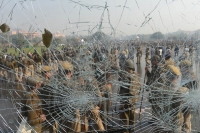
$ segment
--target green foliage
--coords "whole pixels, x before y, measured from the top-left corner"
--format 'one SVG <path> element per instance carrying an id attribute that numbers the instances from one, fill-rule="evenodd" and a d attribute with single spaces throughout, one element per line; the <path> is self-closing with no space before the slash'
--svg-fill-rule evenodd
<path id="1" fill-rule="evenodd" d="M 66 41 L 65 37 L 57 37 L 53 39 L 53 43 L 56 47 L 58 44 L 66 44 Z"/>
<path id="2" fill-rule="evenodd" d="M 0 44 L 8 44 L 8 40 L 9 36 L 8 33 L 0 33 L 0 37 L 1 35 L 0 40 Z"/>
<path id="3" fill-rule="evenodd" d="M 160 32 L 157 32 L 153 33 L 150 37 L 150 39 L 155 39 L 159 40 L 164 38 L 164 35 Z"/>
<path id="4" fill-rule="evenodd" d="M 104 33 L 100 31 L 97 32 L 92 35 L 92 37 L 93 39 L 98 40 L 107 40 L 108 38 L 108 36 Z"/>
<path id="5" fill-rule="evenodd" d="M 12 45 L 13 44 L 19 47 L 24 47 L 28 45 L 29 45 L 30 42 L 28 41 L 26 37 L 25 37 L 21 34 L 17 34 L 15 35 L 11 35 L 10 37 L 12 41 Z"/>
<path id="6" fill-rule="evenodd" d="M 38 42 L 42 41 L 42 38 L 38 37 L 36 37 L 32 39 L 32 43 L 35 44 L 40 43 Z"/>
<path id="7" fill-rule="evenodd" d="M 66 38 L 66 42 L 69 44 L 74 44 L 78 43 L 78 39 L 77 41 L 76 37 L 68 37 L 70 38 Z"/>
<path id="8" fill-rule="evenodd" d="M 176 40 L 177 42 L 178 38 L 177 36 L 173 36 L 172 38 L 175 42 Z"/>

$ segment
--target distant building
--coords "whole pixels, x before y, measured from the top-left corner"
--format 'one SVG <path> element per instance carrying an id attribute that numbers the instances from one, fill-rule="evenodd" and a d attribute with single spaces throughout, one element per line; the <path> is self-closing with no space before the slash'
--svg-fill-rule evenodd
<path id="1" fill-rule="evenodd" d="M 28 32 L 21 30 L 13 30 L 15 31 L 11 31 L 11 35 L 15 35 L 19 33 L 20 34 L 24 35 L 25 36 L 31 36 L 31 38 L 40 37 L 41 37 L 41 34 L 37 32 Z"/>
<path id="2" fill-rule="evenodd" d="M 28 32 L 21 30 L 13 30 L 12 32 L 11 30 L 11 35 L 15 35 L 19 33 L 20 34 L 24 35 L 25 36 L 30 36 L 32 38 L 38 37 L 42 37 L 41 33 L 35 32 Z M 57 37 L 65 37 L 65 34 L 63 34 L 58 31 L 52 35 L 56 38 Z"/>
<path id="3" fill-rule="evenodd" d="M 16 31 L 11 31 L 11 35 L 15 35 L 19 32 Z"/>
<path id="4" fill-rule="evenodd" d="M 59 37 L 65 37 L 65 35 L 60 33 L 58 30 L 57 32 L 52 35 L 56 38 Z"/>

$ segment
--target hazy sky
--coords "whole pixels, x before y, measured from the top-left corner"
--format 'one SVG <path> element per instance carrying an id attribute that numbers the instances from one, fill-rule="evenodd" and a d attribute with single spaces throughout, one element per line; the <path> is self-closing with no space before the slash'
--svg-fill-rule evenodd
<path id="1" fill-rule="evenodd" d="M 5 22 L 9 24 L 12 29 L 17 28 L 23 29 L 30 32 L 35 30 L 42 33 L 44 28 L 48 29 L 53 33 L 59 31 L 67 35 L 77 34 L 80 35 L 87 35 L 90 33 L 94 33 L 100 29 L 106 33 L 109 34 L 113 33 L 114 30 L 117 36 L 118 35 L 147 34 L 159 31 L 163 33 L 173 32 L 179 29 L 192 31 L 193 30 L 200 29 L 200 0 L 105 0 L 38 0 L 0 0 L 0 13 L 1 23 Z"/>

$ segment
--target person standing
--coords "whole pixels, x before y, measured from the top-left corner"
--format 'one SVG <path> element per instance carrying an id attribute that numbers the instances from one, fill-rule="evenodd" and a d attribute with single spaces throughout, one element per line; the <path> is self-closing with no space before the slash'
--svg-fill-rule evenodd
<path id="1" fill-rule="evenodd" d="M 149 63 L 150 57 L 150 53 L 149 48 L 147 48 L 146 53 L 145 62 L 146 60 L 146 66 L 149 65 L 150 65 L 150 61 Z"/>
<path id="2" fill-rule="evenodd" d="M 120 80 L 121 81 L 123 82 L 121 88 L 120 86 L 120 91 L 119 93 L 122 98 L 121 103 L 121 109 L 120 107 L 122 113 L 120 115 L 120 119 L 124 122 L 122 123 L 128 126 L 134 126 L 135 129 L 136 115 L 135 111 L 136 107 L 136 104 L 139 98 L 139 93 L 141 85 L 139 78 L 139 76 L 135 73 L 135 69 L 134 64 L 132 60 L 127 60 L 124 65 L 124 68 L 126 73 L 122 73 L 120 77 L 121 77 Z M 125 132 L 128 133 L 129 133 L 129 131 Z"/>
<path id="3" fill-rule="evenodd" d="M 64 86 L 69 86 L 67 87 L 73 91 L 75 91 L 75 82 L 72 80 L 74 80 L 72 76 L 73 76 L 73 74 L 74 68 L 72 64 L 66 61 L 60 61 L 60 63 L 61 67 L 60 65 L 58 76 L 61 78 L 60 81 Z M 60 132 L 62 133 L 69 132 L 81 132 L 80 112 L 79 111 L 77 108 L 72 108 L 70 109 L 74 112 L 73 114 L 75 119 L 73 121 L 69 119 L 61 121 L 62 125 L 64 125 L 64 126 L 60 128 Z"/>
<path id="4" fill-rule="evenodd" d="M 135 64 L 140 64 L 141 59 L 142 55 L 142 51 L 140 47 L 138 47 L 137 52 L 137 63 Z"/>
<path id="5" fill-rule="evenodd" d="M 152 85 L 151 90 L 151 94 L 152 94 L 150 98 L 151 98 L 152 110 L 153 116 L 155 116 L 155 119 L 154 124 L 158 125 L 156 126 L 167 127 L 170 132 L 178 133 L 182 131 L 182 127 L 184 124 L 182 120 L 183 118 L 181 114 L 183 109 L 184 109 L 184 99 L 182 99 L 182 95 L 188 93 L 188 88 L 184 87 L 180 87 L 179 84 L 178 79 L 180 75 L 180 72 L 178 68 L 173 65 L 166 65 L 164 71 L 165 69 L 164 78 L 165 82 L 164 83 L 156 82 Z M 168 118 L 166 120 L 166 114 Z M 161 122 L 162 120 L 162 124 Z"/>
<path id="6" fill-rule="evenodd" d="M 181 61 L 179 65 L 182 76 L 181 79 L 181 85 L 182 87 L 186 87 L 190 90 L 188 91 L 192 91 L 197 89 L 198 80 L 195 75 L 193 71 L 192 70 L 192 63 L 188 60 L 185 60 Z M 192 115 L 191 110 L 189 107 L 185 107 L 182 111 L 183 117 L 184 119 L 182 129 L 183 127 L 184 131 L 188 133 L 191 132 L 191 119 Z"/>
<path id="7" fill-rule="evenodd" d="M 161 77 L 162 68 L 159 63 L 160 61 L 160 56 L 156 55 L 154 55 L 151 59 L 152 69 L 150 72 L 149 66 L 146 66 L 145 70 L 146 72 L 147 80 L 146 85 L 150 85 L 155 82 L 155 81 L 159 79 L 160 83 L 161 82 L 159 78 Z"/>
<path id="8" fill-rule="evenodd" d="M 119 56 L 119 64 L 120 68 L 122 68 L 127 58 L 125 50 L 124 52 L 123 50 Z"/>
<path id="9" fill-rule="evenodd" d="M 155 49 L 152 45 L 151 52 L 151 59 L 155 54 Z"/>
<path id="10" fill-rule="evenodd" d="M 178 56 L 179 50 L 179 48 L 177 44 L 174 50 L 175 56 L 175 57 Z"/>
<path id="11" fill-rule="evenodd" d="M 33 59 L 35 63 L 34 65 L 36 65 L 34 67 L 36 72 L 41 72 L 41 67 L 42 59 L 38 53 L 36 53 L 33 58 Z"/>
<path id="12" fill-rule="evenodd" d="M 120 65 L 119 67 L 119 63 L 118 52 L 119 51 L 113 48 L 111 51 L 111 55 L 110 53 L 109 58 L 110 67 L 113 69 L 119 69 Z"/>
<path id="13" fill-rule="evenodd" d="M 130 47 L 128 55 L 128 59 L 132 59 L 134 63 L 134 46 L 130 45 Z"/>
<path id="14" fill-rule="evenodd" d="M 100 86 L 101 90 L 101 94 L 103 99 L 105 99 L 103 102 L 102 100 L 102 104 L 100 109 L 106 113 L 106 117 L 103 117 L 102 121 L 103 120 L 105 122 L 110 122 L 112 108 L 113 105 L 111 104 L 113 104 L 111 98 L 113 91 L 113 73 L 108 71 L 107 73 L 106 71 L 105 77 L 105 81 L 102 86 L 101 88 Z M 105 125 L 104 124 L 105 128 L 109 129 L 112 127 L 108 126 L 108 128 L 106 124 Z"/>
<path id="15" fill-rule="evenodd" d="M 53 105 L 49 102 L 53 102 L 53 89 L 50 84 L 50 80 L 52 79 L 52 74 L 51 76 L 52 70 L 53 69 L 49 66 L 46 66 L 46 65 L 41 68 L 41 74 L 43 78 L 43 87 L 39 90 L 40 94 L 40 98 L 42 99 L 42 103 L 43 113 L 47 115 L 46 118 L 47 119 L 46 121 L 42 123 L 42 129 L 43 133 L 45 131 L 49 131 L 49 133 L 58 133 L 58 125 L 55 121 L 55 119 L 53 119 L 53 116 L 55 116 L 55 112 L 54 114 L 55 109 Z"/>
<path id="16" fill-rule="evenodd" d="M 156 47 L 155 51 L 155 55 L 159 56 L 161 58 L 160 52 L 158 47 Z"/>
<path id="17" fill-rule="evenodd" d="M 28 117 L 27 118 L 27 122 L 32 128 L 31 133 L 42 133 L 42 124 L 45 120 L 46 122 L 46 115 L 43 113 L 42 108 L 42 102 L 38 95 L 38 93 L 37 89 L 39 89 L 40 88 L 42 84 L 42 80 L 37 76 L 31 76 L 27 78 L 27 83 L 28 87 L 30 90 L 26 95 L 24 99 L 22 100 L 22 104 L 24 105 L 22 109 L 22 116 Z"/>

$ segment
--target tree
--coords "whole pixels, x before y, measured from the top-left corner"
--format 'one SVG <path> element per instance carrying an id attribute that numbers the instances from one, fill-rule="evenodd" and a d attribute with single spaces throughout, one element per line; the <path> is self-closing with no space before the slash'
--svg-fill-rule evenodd
<path id="1" fill-rule="evenodd" d="M 97 32 L 92 35 L 92 37 L 93 39 L 98 40 L 107 40 L 108 38 L 108 36 L 104 33 L 100 31 Z"/>
<path id="2" fill-rule="evenodd" d="M 180 39 L 182 39 L 187 38 L 187 34 L 183 32 L 181 32 L 176 36 Z"/>
<path id="3" fill-rule="evenodd" d="M 32 43 L 35 44 L 40 43 L 38 42 L 42 41 L 42 38 L 40 37 L 36 37 L 32 39 Z"/>
<path id="4" fill-rule="evenodd" d="M 0 39 L 0 44 L 8 44 L 9 42 L 9 37 L 8 33 L 0 33 L 0 36 L 2 36 Z"/>
<path id="5" fill-rule="evenodd" d="M 65 37 L 57 37 L 53 39 L 53 44 L 56 45 L 61 44 L 65 44 L 66 42 Z"/>
<path id="6" fill-rule="evenodd" d="M 68 37 L 66 38 L 66 42 L 69 44 L 77 44 L 78 43 L 78 39 L 77 41 L 76 37 L 72 36 L 74 37 Z"/>
<path id="7" fill-rule="evenodd" d="M 28 45 L 29 45 L 29 43 L 27 39 L 28 38 L 26 38 L 21 34 L 17 34 L 15 35 L 11 35 L 10 37 L 12 40 L 12 44 L 16 45 L 18 47 L 24 47 Z"/>
<path id="8" fill-rule="evenodd" d="M 178 38 L 177 36 L 173 36 L 172 38 L 175 42 L 176 40 L 177 42 Z"/>
<path id="9" fill-rule="evenodd" d="M 157 32 L 153 33 L 150 37 L 150 39 L 157 39 L 157 40 L 165 38 L 164 37 L 164 35 L 160 32 Z"/>

